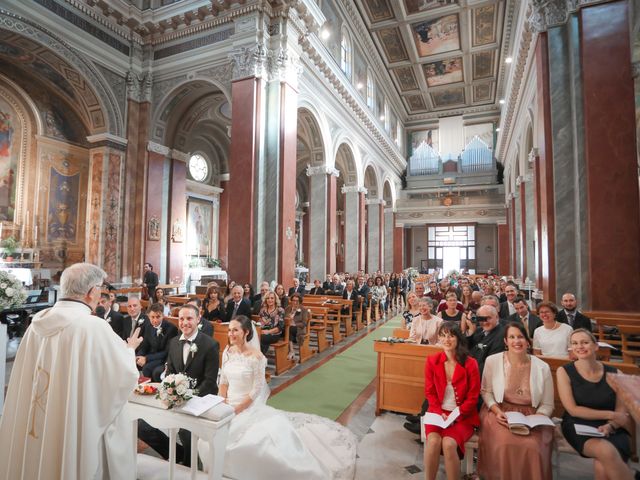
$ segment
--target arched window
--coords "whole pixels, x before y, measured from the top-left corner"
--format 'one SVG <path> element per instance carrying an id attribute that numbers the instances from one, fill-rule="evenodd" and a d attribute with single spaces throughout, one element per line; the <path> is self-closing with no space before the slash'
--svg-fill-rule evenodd
<path id="1" fill-rule="evenodd" d="M 345 74 L 348 79 L 351 80 L 352 74 L 352 46 L 350 37 L 346 29 L 342 29 L 341 52 L 341 68 Z"/>
<path id="2" fill-rule="evenodd" d="M 209 174 L 209 165 L 206 159 L 202 155 L 198 154 L 195 154 L 190 157 L 188 165 L 189 173 L 191 177 L 195 180 L 199 182 L 204 182 L 207 178 Z"/>
<path id="3" fill-rule="evenodd" d="M 396 143 L 399 148 L 402 148 L 402 128 L 401 123 L 402 122 L 398 121 L 396 127 L 397 128 L 396 135 Z"/>
<path id="4" fill-rule="evenodd" d="M 367 73 L 367 106 L 372 110 L 374 110 L 374 85 L 372 73 L 370 70 Z"/>

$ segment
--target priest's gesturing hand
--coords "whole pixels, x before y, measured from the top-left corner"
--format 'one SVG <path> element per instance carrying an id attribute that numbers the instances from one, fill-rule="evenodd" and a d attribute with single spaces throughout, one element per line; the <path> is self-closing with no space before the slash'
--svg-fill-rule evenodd
<path id="1" fill-rule="evenodd" d="M 140 335 L 140 327 L 136 328 L 132 335 L 127 340 L 127 347 L 131 348 L 135 351 L 141 343 L 142 343 L 143 339 Z"/>

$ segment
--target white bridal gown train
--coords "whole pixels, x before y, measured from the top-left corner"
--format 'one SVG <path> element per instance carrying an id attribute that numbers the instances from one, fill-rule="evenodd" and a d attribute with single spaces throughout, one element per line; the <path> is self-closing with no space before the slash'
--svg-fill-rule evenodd
<path id="1" fill-rule="evenodd" d="M 236 480 L 350 480 L 354 478 L 357 440 L 347 428 L 325 418 L 310 414 L 285 412 L 265 405 L 270 392 L 265 381 L 266 358 L 230 353 L 227 348 L 223 354 L 220 384 L 229 384 L 227 397 L 229 405 L 236 406 L 248 395 L 253 399 L 252 405 L 236 416 L 231 423 L 224 465 L 224 477 Z M 208 445 L 201 441 L 199 447 L 201 458 L 210 458 L 206 453 Z"/>

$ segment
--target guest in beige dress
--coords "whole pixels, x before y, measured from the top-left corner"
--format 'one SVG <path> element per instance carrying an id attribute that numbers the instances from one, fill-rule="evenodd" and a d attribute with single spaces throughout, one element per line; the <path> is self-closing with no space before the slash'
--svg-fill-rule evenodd
<path id="1" fill-rule="evenodd" d="M 553 436 L 553 427 L 538 426 L 530 430 L 529 435 L 516 435 L 509 430 L 505 412 L 516 411 L 525 415 L 538 414 L 551 416 L 554 408 L 554 397 L 553 382 L 549 366 L 543 361 L 527 353 L 532 346 L 523 324 L 513 322 L 508 325 L 505 331 L 505 342 L 507 351 L 487 357 L 483 374 L 481 392 L 484 403 L 480 413 L 480 423 L 478 465 L 478 472 L 484 480 L 504 480 L 521 478 L 524 471 L 528 480 L 552 480 L 551 451 Z"/>
<path id="2" fill-rule="evenodd" d="M 420 313 L 420 315 L 414 318 L 411 324 L 409 337 L 409 341 L 417 343 L 430 344 L 434 345 L 438 343 L 438 328 L 443 322 L 442 318 L 436 316 L 431 313 L 433 305 L 432 301 L 426 297 L 422 297 L 418 302 Z"/>

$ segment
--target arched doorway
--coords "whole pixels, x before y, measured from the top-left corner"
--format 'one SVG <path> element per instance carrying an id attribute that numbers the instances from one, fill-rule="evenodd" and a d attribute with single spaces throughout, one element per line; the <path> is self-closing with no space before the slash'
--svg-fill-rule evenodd
<path id="1" fill-rule="evenodd" d="M 381 201 L 378 195 L 378 178 L 375 169 L 371 163 L 365 168 L 364 175 L 364 185 L 367 190 L 366 201 L 366 209 L 367 213 L 366 222 L 366 236 L 367 240 L 366 253 L 366 271 L 371 274 L 381 269 L 382 243 L 381 233 L 382 211 Z"/>
<path id="2" fill-rule="evenodd" d="M 384 256 L 383 265 L 383 269 L 385 272 L 389 272 L 393 271 L 394 229 L 394 223 L 393 200 L 390 181 L 387 179 L 384 183 L 383 191 L 384 225 L 383 229 L 381 229 L 384 233 L 383 246 Z"/>
<path id="3" fill-rule="evenodd" d="M 335 163 L 336 168 L 340 173 L 337 179 L 336 197 L 337 213 L 337 246 L 336 269 L 340 272 L 348 272 L 352 273 L 358 271 L 358 258 L 359 236 L 358 228 L 359 222 L 359 195 L 357 187 L 357 170 L 352 148 L 346 143 L 342 143 L 338 148 Z"/>

